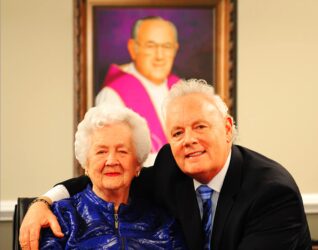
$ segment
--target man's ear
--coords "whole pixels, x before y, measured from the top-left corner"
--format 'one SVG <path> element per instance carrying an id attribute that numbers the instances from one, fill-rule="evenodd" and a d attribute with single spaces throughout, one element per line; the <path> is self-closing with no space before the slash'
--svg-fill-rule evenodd
<path id="1" fill-rule="evenodd" d="M 127 45 L 128 51 L 133 62 L 134 60 L 135 62 L 136 54 L 136 43 L 134 39 L 129 39 Z"/>
<path id="2" fill-rule="evenodd" d="M 175 51 L 175 55 L 178 51 L 179 47 L 179 43 L 176 43 Z"/>
<path id="3" fill-rule="evenodd" d="M 233 131 L 233 119 L 229 116 L 227 116 L 225 121 L 225 125 L 227 138 L 231 141 L 232 139 L 233 133 L 232 135 Z"/>

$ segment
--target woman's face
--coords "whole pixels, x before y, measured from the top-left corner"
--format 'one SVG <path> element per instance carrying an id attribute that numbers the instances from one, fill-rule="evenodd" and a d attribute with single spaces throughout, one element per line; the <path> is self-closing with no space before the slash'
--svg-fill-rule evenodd
<path id="1" fill-rule="evenodd" d="M 125 123 L 114 123 L 116 124 L 107 125 L 101 128 L 97 128 L 91 135 L 91 146 L 88 153 L 88 159 L 86 168 L 89 176 L 93 184 L 93 191 L 101 198 L 107 199 L 107 194 L 119 191 L 128 194 L 130 185 L 132 180 L 140 170 L 140 165 L 137 160 L 136 153 L 132 140 L 132 132 L 129 126 Z"/>

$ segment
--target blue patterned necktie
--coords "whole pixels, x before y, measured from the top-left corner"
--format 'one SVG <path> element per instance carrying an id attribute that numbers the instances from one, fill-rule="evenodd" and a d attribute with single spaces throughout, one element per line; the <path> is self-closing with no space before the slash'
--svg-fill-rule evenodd
<path id="1" fill-rule="evenodd" d="M 212 196 L 213 190 L 206 185 L 201 185 L 197 190 L 199 193 L 201 197 L 203 206 L 203 217 L 202 219 L 205 236 L 204 247 L 205 250 L 210 250 L 211 239 L 212 229 Z"/>

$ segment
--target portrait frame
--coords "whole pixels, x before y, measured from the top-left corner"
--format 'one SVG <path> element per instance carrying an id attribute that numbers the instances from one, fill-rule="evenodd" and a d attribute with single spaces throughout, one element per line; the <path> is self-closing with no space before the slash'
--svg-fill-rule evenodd
<path id="1" fill-rule="evenodd" d="M 156 8 L 164 9 L 173 8 L 177 9 L 186 8 L 190 10 L 205 9 L 213 13 L 213 22 L 211 26 L 213 37 L 211 47 L 214 53 L 212 63 L 212 82 L 217 92 L 223 99 L 229 107 L 231 115 L 236 119 L 236 31 L 237 23 L 236 18 L 237 0 L 136 0 L 73 0 L 74 8 L 74 65 L 75 69 L 74 78 L 74 131 L 76 131 L 77 125 L 83 118 L 87 109 L 93 106 L 96 86 L 94 80 L 94 70 L 97 66 L 94 60 L 94 32 L 96 24 L 94 22 L 94 10 L 101 7 L 118 9 L 133 8 Z M 74 158 L 74 177 L 84 173 Z"/>

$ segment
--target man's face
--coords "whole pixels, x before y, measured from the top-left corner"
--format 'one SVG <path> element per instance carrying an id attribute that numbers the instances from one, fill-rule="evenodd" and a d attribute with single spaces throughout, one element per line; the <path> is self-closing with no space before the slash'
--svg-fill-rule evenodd
<path id="1" fill-rule="evenodd" d="M 174 60 L 178 47 L 174 31 L 170 24 L 163 20 L 149 20 L 144 22 L 140 25 L 136 40 L 130 39 L 128 43 L 128 47 L 131 57 L 135 64 L 137 70 L 145 77 L 154 83 L 159 84 L 166 80 L 172 68 Z"/>
<path id="2" fill-rule="evenodd" d="M 132 132 L 129 126 L 124 123 L 114 123 L 116 124 L 107 125 L 94 131 L 91 136 L 91 146 L 88 152 L 88 160 L 86 168 L 89 176 L 93 184 L 93 190 L 99 197 L 108 198 L 104 196 L 117 190 L 123 193 L 128 193 L 132 179 L 135 177 L 137 172 L 140 171 L 140 166 L 137 160 L 134 146 L 132 140 Z"/>
<path id="3" fill-rule="evenodd" d="M 231 147 L 232 129 L 232 119 L 229 117 L 224 118 L 214 104 L 213 100 L 202 94 L 195 93 L 177 98 L 171 102 L 167 109 L 166 124 L 166 130 L 168 138 L 175 160 L 182 171 L 202 183 L 207 183 L 221 170 L 225 163 Z"/>

